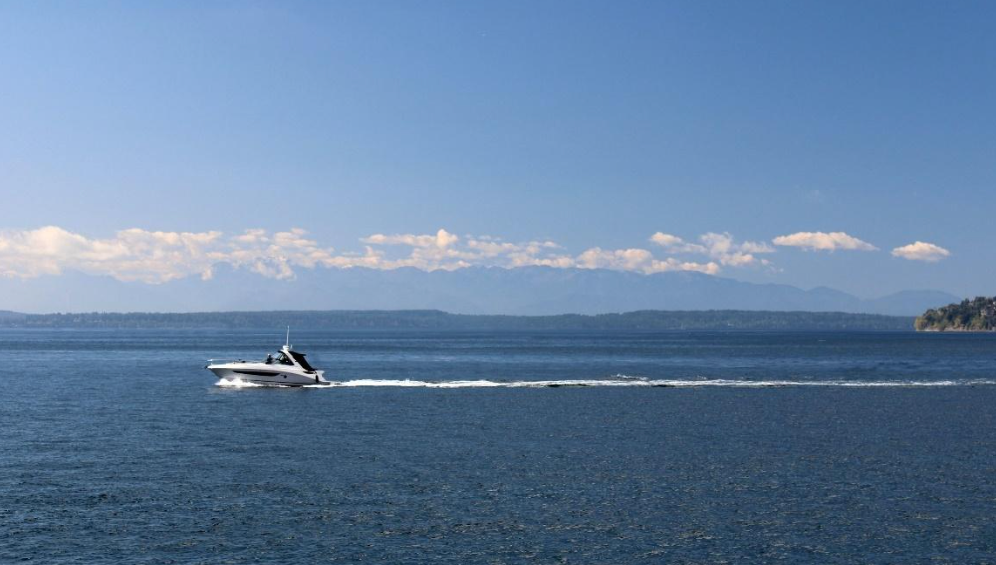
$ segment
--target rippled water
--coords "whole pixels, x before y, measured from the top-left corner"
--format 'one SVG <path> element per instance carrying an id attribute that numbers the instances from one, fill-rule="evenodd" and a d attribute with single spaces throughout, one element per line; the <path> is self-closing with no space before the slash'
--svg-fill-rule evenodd
<path id="1" fill-rule="evenodd" d="M 279 330 L 250 332 L 130 331 L 0 331 L 5 366 L 0 418 L 0 562 L 295 563 L 662 563 L 819 562 L 823 563 L 992 562 L 996 549 L 996 336 L 865 333 L 462 334 L 296 332 L 292 339 L 338 386 L 290 389 L 222 384 L 202 366 L 209 357 L 257 358 L 283 344 Z"/>

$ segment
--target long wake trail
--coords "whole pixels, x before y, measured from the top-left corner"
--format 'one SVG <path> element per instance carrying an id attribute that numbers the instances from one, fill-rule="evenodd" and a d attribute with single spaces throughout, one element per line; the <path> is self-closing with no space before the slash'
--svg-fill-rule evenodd
<path id="1" fill-rule="evenodd" d="M 597 379 L 522 381 L 462 380 L 440 381 L 373 379 L 358 379 L 333 382 L 329 385 L 306 385 L 302 388 L 324 389 L 374 387 L 423 388 L 454 389 L 459 388 L 549 388 L 572 387 L 632 387 L 655 388 L 769 388 L 792 387 L 857 388 L 918 388 L 984 386 L 996 386 L 996 380 L 986 379 L 964 380 L 757 380 L 733 379 L 647 379 L 639 377 L 620 376 L 615 378 Z M 261 385 L 238 380 L 232 381 L 220 380 L 215 385 L 227 388 L 286 388 L 290 387 Z"/>

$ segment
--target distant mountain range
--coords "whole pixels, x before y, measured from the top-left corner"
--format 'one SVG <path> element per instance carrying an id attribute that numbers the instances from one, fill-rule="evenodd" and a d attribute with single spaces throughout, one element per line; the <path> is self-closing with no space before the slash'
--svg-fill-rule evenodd
<path id="1" fill-rule="evenodd" d="M 0 308 L 22 312 L 191 312 L 285 310 L 440 310 L 462 314 L 550 315 L 570 313 L 597 314 L 647 310 L 743 310 L 837 312 L 916 316 L 928 309 L 960 301 L 960 297 L 937 291 L 905 291 L 868 301 L 830 288 L 801 289 L 788 285 L 751 283 L 692 272 L 671 272 L 646 275 L 619 271 L 530 267 L 511 269 L 475 267 L 457 270 L 428 272 L 408 267 L 394 270 L 302 268 L 294 280 L 274 280 L 219 264 L 211 280 L 192 277 L 158 285 L 130 282 L 73 272 L 27 280 L 0 278 Z"/>

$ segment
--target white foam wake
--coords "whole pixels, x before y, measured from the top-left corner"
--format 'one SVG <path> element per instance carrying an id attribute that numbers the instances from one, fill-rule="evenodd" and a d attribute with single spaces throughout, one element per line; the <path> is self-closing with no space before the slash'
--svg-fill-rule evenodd
<path id="1" fill-rule="evenodd" d="M 839 387 L 843 388 L 926 387 L 990 386 L 996 385 L 996 380 L 944 380 L 926 381 L 904 380 L 857 381 L 837 380 L 759 380 L 713 379 L 676 380 L 666 379 L 654 380 L 628 377 L 618 377 L 607 379 L 548 380 L 544 381 L 494 381 L 488 380 L 436 381 L 372 379 L 361 379 L 333 382 L 331 386 L 306 385 L 310 388 L 367 387 L 459 388 L 546 388 L 569 387 L 658 387 L 681 388 L 712 387 L 745 388 L 796 387 Z"/>
<path id="2" fill-rule="evenodd" d="M 344 381 L 334 381 L 329 385 L 305 385 L 304 388 L 326 389 L 348 387 L 396 387 L 449 389 L 454 388 L 547 388 L 570 387 L 645 387 L 687 388 L 710 387 L 743 388 L 811 387 L 868 388 L 904 387 L 909 388 L 977 386 L 996 386 L 996 380 L 981 379 L 973 380 L 939 380 L 927 381 L 905 380 L 880 380 L 876 381 L 858 380 L 755 380 L 733 379 L 651 379 L 619 375 L 606 379 L 583 379 L 524 381 L 463 380 L 445 381 L 400 380 L 384 379 L 359 379 Z M 232 380 L 220 379 L 215 386 L 234 389 L 251 388 L 290 388 L 277 385 L 271 386 L 236 379 Z"/>
<path id="3" fill-rule="evenodd" d="M 265 385 L 250 382 L 239 379 L 228 380 L 226 379 L 220 379 L 214 384 L 219 387 L 240 389 L 238 388 L 251 388 L 262 387 Z"/>

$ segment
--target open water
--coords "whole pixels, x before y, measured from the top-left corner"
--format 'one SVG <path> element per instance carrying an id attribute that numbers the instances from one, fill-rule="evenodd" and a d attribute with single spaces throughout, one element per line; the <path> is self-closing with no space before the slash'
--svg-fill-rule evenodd
<path id="1" fill-rule="evenodd" d="M 0 330 L 3 390 L 0 394 L 0 562 L 77 563 L 806 563 L 996 563 L 996 336 L 893 333 L 676 332 L 672 333 L 487 333 L 295 332 L 292 341 L 339 386 L 296 389 L 224 385 L 202 367 L 209 357 L 259 358 L 283 344 L 282 331 Z"/>

